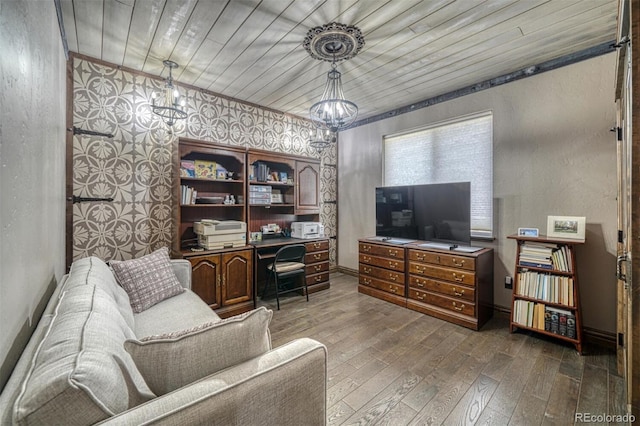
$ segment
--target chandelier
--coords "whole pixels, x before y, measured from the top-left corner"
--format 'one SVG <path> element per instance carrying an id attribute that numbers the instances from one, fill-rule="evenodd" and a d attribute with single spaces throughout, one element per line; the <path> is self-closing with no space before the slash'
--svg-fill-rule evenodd
<path id="1" fill-rule="evenodd" d="M 177 63 L 169 60 L 166 60 L 162 63 L 169 68 L 169 75 L 165 83 L 164 89 L 159 100 L 156 92 L 152 92 L 152 109 L 153 113 L 159 115 L 169 127 L 173 126 L 176 122 L 176 120 L 185 119 L 187 115 L 185 108 L 186 103 L 185 99 L 181 99 L 177 88 L 173 85 L 172 70 L 179 67 Z"/>
<path id="2" fill-rule="evenodd" d="M 312 147 L 319 151 L 329 146 L 331 143 L 336 141 L 336 134 L 331 132 L 330 130 L 324 130 L 316 126 L 315 130 L 315 134 L 311 134 L 308 144 Z"/>
<path id="3" fill-rule="evenodd" d="M 364 39 L 359 28 L 334 22 L 309 30 L 305 39 L 303 45 L 312 58 L 331 62 L 331 69 L 328 73 L 325 88 L 321 100 L 313 104 L 310 109 L 310 117 L 316 127 L 334 133 L 344 129 L 354 122 L 358 113 L 358 106 L 345 98 L 342 87 L 341 74 L 337 69 L 337 62 L 354 58 L 364 45 Z"/>

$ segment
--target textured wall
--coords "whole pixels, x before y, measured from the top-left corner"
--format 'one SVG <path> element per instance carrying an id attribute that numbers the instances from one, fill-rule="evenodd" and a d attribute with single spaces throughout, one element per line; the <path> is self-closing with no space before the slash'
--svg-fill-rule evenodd
<path id="1" fill-rule="evenodd" d="M 13 365 L 13 358 L 7 356 L 10 350 L 19 351 L 39 315 L 37 305 L 49 289 L 58 282 L 64 272 L 65 210 L 65 87 L 66 65 L 53 2 L 2 1 L 0 8 L 0 264 L 0 387 Z"/>
<path id="2" fill-rule="evenodd" d="M 564 215 L 587 216 L 586 244 L 578 249 L 579 274 L 584 326 L 608 332 L 615 331 L 616 284 L 615 279 L 616 227 L 616 143 L 609 130 L 615 123 L 614 84 L 615 54 L 609 54 L 392 118 L 341 132 L 339 151 L 339 265 L 357 270 L 357 239 L 375 234 L 375 208 L 374 187 L 382 184 L 382 136 L 427 124 L 476 112 L 492 110 L 494 119 L 494 191 L 495 241 L 488 245 L 495 249 L 494 303 L 509 308 L 511 301 L 511 291 L 504 288 L 504 275 L 513 275 L 515 262 L 515 242 L 506 238 L 520 227 L 536 227 L 546 234 L 546 215 Z"/>
<path id="3" fill-rule="evenodd" d="M 187 98 L 188 118 L 174 125 L 174 134 L 170 133 L 158 117 L 151 113 L 149 105 L 152 91 L 160 89 L 165 82 L 80 58 L 74 58 L 74 84 L 73 115 L 74 125 L 83 129 L 115 134 L 113 139 L 78 135 L 74 137 L 73 170 L 74 194 L 86 197 L 114 197 L 114 203 L 80 203 L 73 206 L 73 259 L 94 255 L 106 259 L 128 259 L 144 255 L 159 247 L 170 245 L 172 234 L 171 212 L 172 150 L 177 149 L 177 137 L 184 137 L 232 145 L 318 158 L 318 152 L 308 146 L 309 121 L 246 104 L 202 91 L 180 88 Z M 322 152 L 321 186 L 323 203 L 321 218 L 328 236 L 335 236 L 337 216 L 336 205 L 336 144 Z M 336 243 L 331 239 L 331 260 L 335 265 Z"/>

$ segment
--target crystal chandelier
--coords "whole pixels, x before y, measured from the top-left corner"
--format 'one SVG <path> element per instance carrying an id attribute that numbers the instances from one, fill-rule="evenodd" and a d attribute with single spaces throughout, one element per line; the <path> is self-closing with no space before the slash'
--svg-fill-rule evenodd
<path id="1" fill-rule="evenodd" d="M 172 70 L 179 67 L 177 63 L 169 60 L 166 60 L 162 63 L 169 68 L 169 75 L 166 80 L 163 92 L 161 94 L 159 100 L 156 92 L 152 92 L 152 111 L 161 117 L 166 124 L 170 127 L 176 123 L 176 120 L 185 119 L 187 115 L 185 108 L 186 103 L 185 99 L 181 98 L 177 88 L 173 85 Z"/>
<path id="2" fill-rule="evenodd" d="M 333 22 L 328 24 L 310 29 L 304 41 L 303 45 L 312 58 L 331 62 L 331 69 L 328 73 L 327 82 L 321 100 L 313 104 L 310 109 L 310 118 L 318 128 L 334 133 L 344 129 L 353 123 L 357 117 L 358 111 L 357 105 L 345 98 L 342 87 L 341 74 L 337 69 L 337 62 L 353 58 L 364 45 L 364 39 L 360 30 L 356 27 Z"/>

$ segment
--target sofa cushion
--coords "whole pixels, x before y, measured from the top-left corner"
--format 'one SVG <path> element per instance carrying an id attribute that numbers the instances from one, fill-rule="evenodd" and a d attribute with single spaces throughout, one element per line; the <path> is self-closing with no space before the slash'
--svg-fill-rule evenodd
<path id="1" fill-rule="evenodd" d="M 70 425 L 94 423 L 126 410 L 154 397 L 123 345 L 124 340 L 133 337 L 133 333 L 111 297 L 100 287 L 88 285 L 66 287 L 59 300 L 49 327 L 35 353 L 14 407 L 14 423 L 19 425 L 30 424 L 63 424 Z"/>
<path id="2" fill-rule="evenodd" d="M 185 290 L 178 280 L 172 268 L 167 248 L 164 247 L 140 258 L 124 261 L 111 261 L 110 263 L 118 282 L 127 292 L 134 313 L 139 313 L 158 303 L 163 300 L 181 293 Z"/>
<path id="3" fill-rule="evenodd" d="M 178 295 L 165 300 L 140 313 L 134 314 L 134 333 L 139 338 L 155 334 L 162 334 L 187 329 L 208 322 L 214 322 L 220 320 L 219 316 L 198 296 L 190 290 L 187 290 Z"/>
<path id="4" fill-rule="evenodd" d="M 131 308 L 129 298 L 126 292 L 117 282 L 113 272 L 105 262 L 95 256 L 84 258 L 74 261 L 60 294 L 69 289 L 79 286 L 86 285 L 99 287 L 109 294 L 117 305 L 120 312 L 131 329 L 134 325 L 133 312 Z"/>
<path id="5" fill-rule="evenodd" d="M 271 340 L 268 327 L 272 316 L 272 311 L 262 307 L 252 311 L 212 323 L 207 323 L 189 330 L 125 341 L 125 349 L 130 353 L 149 386 L 158 396 L 170 392 L 194 381 L 267 352 L 271 349 Z"/>

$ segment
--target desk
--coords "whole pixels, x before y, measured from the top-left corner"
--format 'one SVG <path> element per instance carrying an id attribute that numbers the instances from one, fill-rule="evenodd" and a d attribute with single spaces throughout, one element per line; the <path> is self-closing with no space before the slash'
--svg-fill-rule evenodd
<path id="1" fill-rule="evenodd" d="M 254 248 L 254 288 L 255 300 L 257 300 L 258 290 L 264 287 L 267 277 L 267 271 L 266 267 L 273 259 L 277 251 L 283 246 L 297 244 L 304 244 L 306 248 L 305 262 L 306 266 L 306 277 L 309 294 L 330 287 L 329 276 L 329 239 L 325 237 L 321 238 L 309 239 L 285 238 L 279 238 L 272 238 L 257 242 L 250 243 Z"/>

